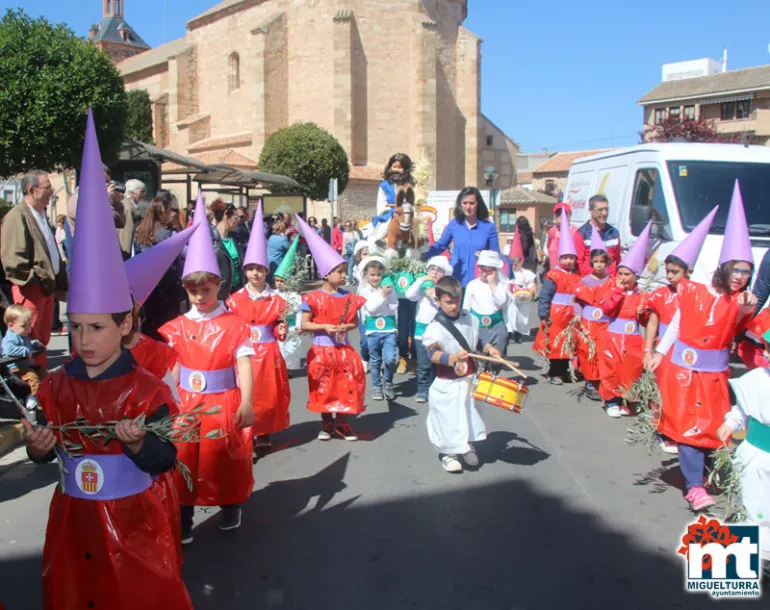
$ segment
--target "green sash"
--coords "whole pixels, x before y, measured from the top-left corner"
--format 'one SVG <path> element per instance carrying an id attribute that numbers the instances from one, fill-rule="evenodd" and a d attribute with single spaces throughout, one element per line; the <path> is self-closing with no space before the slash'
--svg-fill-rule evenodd
<path id="1" fill-rule="evenodd" d="M 750 416 L 748 425 L 748 429 L 746 437 L 746 441 L 758 449 L 767 453 L 770 453 L 770 425 L 764 424 L 755 419 Z"/>
<path id="2" fill-rule="evenodd" d="M 415 279 L 414 274 L 403 272 L 398 272 L 393 274 L 392 274 L 395 290 L 399 298 L 404 298 L 407 289 L 414 283 Z"/>
<path id="3" fill-rule="evenodd" d="M 391 315 L 389 316 L 381 316 L 377 317 L 367 316 L 365 320 L 365 327 L 367 332 L 381 332 L 396 331 L 396 316 Z"/>
<path id="4" fill-rule="evenodd" d="M 423 336 L 428 324 L 425 323 L 415 322 L 415 338 L 420 340 Z"/>
<path id="5" fill-rule="evenodd" d="M 484 328 L 489 328 L 501 323 L 504 321 L 503 314 L 501 310 L 494 313 L 490 315 L 483 315 L 476 312 L 472 310 L 472 314 L 478 319 L 481 327 Z"/>

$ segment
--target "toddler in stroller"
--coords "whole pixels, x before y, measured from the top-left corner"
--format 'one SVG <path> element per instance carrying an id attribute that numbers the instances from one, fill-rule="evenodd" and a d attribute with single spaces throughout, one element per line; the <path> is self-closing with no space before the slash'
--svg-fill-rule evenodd
<path id="1" fill-rule="evenodd" d="M 34 366 L 31 357 L 45 350 L 45 346 L 41 342 L 28 338 L 31 330 L 32 311 L 22 305 L 12 305 L 5 310 L 4 320 L 8 328 L 2 341 L 2 361 L 0 361 L 0 385 L 7 395 L 2 400 L 14 402 L 17 407 L 22 407 L 21 412 L 34 422 L 39 405 L 36 397 L 40 384 L 41 379 L 45 376 L 46 372 L 43 368 Z M 23 407 L 17 395 L 25 384 L 29 390 Z"/>

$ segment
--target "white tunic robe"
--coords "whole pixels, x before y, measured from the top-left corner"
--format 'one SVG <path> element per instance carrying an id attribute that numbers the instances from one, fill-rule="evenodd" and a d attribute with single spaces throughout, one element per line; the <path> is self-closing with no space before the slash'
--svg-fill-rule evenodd
<path id="1" fill-rule="evenodd" d="M 741 479 L 743 503 L 747 513 L 747 523 L 759 525 L 763 559 L 770 562 L 770 454 L 756 447 L 747 441 L 743 441 L 736 450 L 736 463 L 742 468 Z M 761 423 L 770 425 L 770 369 L 758 368 L 737 379 L 729 380 L 738 402 L 726 416 L 725 423 L 735 430 L 740 430 L 752 425 L 748 422 L 750 417 Z"/>
<path id="2" fill-rule="evenodd" d="M 475 376 L 469 375 L 458 379 L 435 379 L 429 389 L 429 409 L 426 423 L 430 441 L 440 454 L 462 455 L 470 451 L 469 441 L 480 441 L 486 439 L 485 425 L 475 407 L 475 402 L 472 396 Z M 440 351 L 450 354 L 462 351 L 461 346 L 443 326 L 435 320 L 428 325 L 423 337 L 425 347 L 437 344 Z M 454 324 L 472 348 L 477 342 L 477 325 L 473 323 L 469 314 L 464 312 Z"/>
<path id="3" fill-rule="evenodd" d="M 511 293 L 507 308 L 507 328 L 508 332 L 516 332 L 526 336 L 529 335 L 531 329 L 530 318 L 531 298 L 527 299 L 518 299 L 512 294 L 519 290 L 530 290 L 534 291 L 536 284 L 536 277 L 534 273 L 523 268 L 513 272 L 513 279 L 510 280 L 509 289 Z"/>

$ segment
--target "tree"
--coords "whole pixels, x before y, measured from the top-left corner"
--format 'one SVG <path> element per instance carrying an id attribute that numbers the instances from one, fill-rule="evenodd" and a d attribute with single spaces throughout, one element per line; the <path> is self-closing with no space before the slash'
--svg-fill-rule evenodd
<path id="1" fill-rule="evenodd" d="M 315 200 L 327 199 L 329 179 L 338 178 L 338 192 L 342 193 L 347 185 L 349 174 L 348 158 L 343 148 L 332 134 L 312 123 L 299 123 L 276 131 L 265 144 L 260 155 L 259 166 L 261 171 L 288 176 L 294 179 L 301 184 L 306 195 Z M 271 185 L 271 190 L 278 192 L 290 190 L 285 187 L 280 189 Z"/>
<path id="2" fill-rule="evenodd" d="M 735 143 L 741 141 L 741 136 L 732 134 L 720 134 L 717 130 L 714 120 L 700 118 L 696 119 L 685 118 L 681 119 L 671 117 L 659 124 L 646 128 L 640 135 L 640 143 L 651 142 L 668 142 L 677 141 L 723 143 Z"/>
<path id="3" fill-rule="evenodd" d="M 20 10 L 7 12 L 0 21 L 0 141 L 0 176 L 8 176 L 36 168 L 51 170 L 61 167 L 80 167 L 88 107 L 93 109 L 103 160 L 108 164 L 117 158 L 123 135 L 126 117 L 126 94 L 120 75 L 107 56 L 94 46 L 75 36 L 73 32 L 63 25 L 52 25 L 44 19 L 33 19 Z"/>
<path id="4" fill-rule="evenodd" d="M 149 94 L 146 90 L 131 90 L 127 92 L 127 117 L 125 129 L 125 137 L 145 143 L 153 143 L 153 130 L 152 105 Z"/>

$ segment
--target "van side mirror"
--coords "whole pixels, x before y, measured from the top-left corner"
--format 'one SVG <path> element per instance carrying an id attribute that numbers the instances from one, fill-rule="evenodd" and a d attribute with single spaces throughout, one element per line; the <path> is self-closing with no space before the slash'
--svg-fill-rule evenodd
<path id="1" fill-rule="evenodd" d="M 647 224 L 653 217 L 653 210 L 652 206 L 640 205 L 631 206 L 630 218 L 631 224 L 631 231 L 634 236 L 638 236 L 644 229 Z"/>

